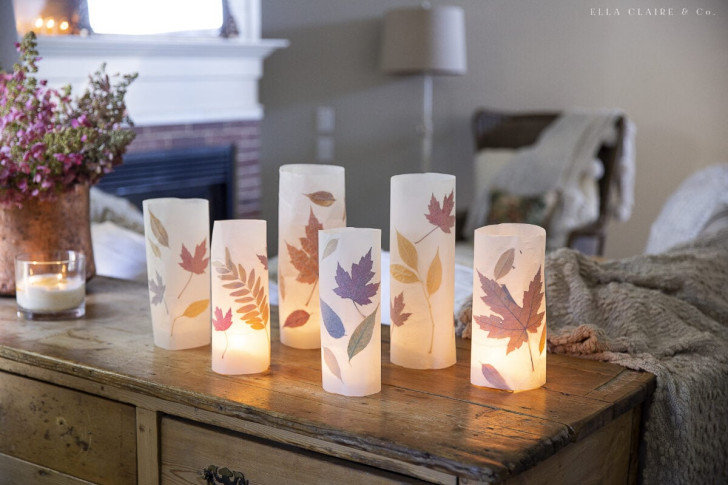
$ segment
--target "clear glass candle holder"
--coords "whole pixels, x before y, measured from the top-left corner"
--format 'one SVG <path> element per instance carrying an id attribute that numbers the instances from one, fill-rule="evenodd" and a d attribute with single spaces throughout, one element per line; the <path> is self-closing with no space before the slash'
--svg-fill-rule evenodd
<path id="1" fill-rule="evenodd" d="M 85 316 L 85 284 L 86 278 L 85 267 L 86 259 L 84 254 L 76 251 L 50 251 L 52 252 L 21 254 L 16 256 L 15 261 L 17 313 L 19 317 L 31 320 L 53 320 L 79 318 Z"/>

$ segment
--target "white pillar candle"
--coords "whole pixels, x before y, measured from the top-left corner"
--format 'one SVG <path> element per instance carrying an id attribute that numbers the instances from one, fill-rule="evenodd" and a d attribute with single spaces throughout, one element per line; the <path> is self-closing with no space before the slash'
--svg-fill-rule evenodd
<path id="1" fill-rule="evenodd" d="M 350 396 L 363 396 L 381 392 L 381 231 L 377 229 L 349 228 L 323 230 L 319 232 L 320 303 L 323 319 L 321 329 L 322 387 L 328 392 Z"/>
<path id="2" fill-rule="evenodd" d="M 203 346 L 210 344 L 210 280 L 209 257 L 209 202 L 203 199 L 160 198 L 144 200 L 143 205 L 150 304 L 155 345 L 170 350 L 178 350 Z"/>
<path id="3" fill-rule="evenodd" d="M 283 344 L 300 349 L 320 348 L 320 333 L 321 315 L 319 304 L 318 230 L 343 227 L 346 223 L 344 167 L 328 165 L 293 164 L 280 167 L 279 192 L 278 270 L 280 339 Z"/>
<path id="4" fill-rule="evenodd" d="M 72 278 L 65 277 L 61 274 L 41 274 L 25 277 L 16 288 L 16 295 L 17 303 L 25 309 L 37 312 L 57 312 L 74 308 L 82 304 L 85 297 L 85 278 L 80 275 Z"/>
<path id="5" fill-rule="evenodd" d="M 544 267 L 546 232 L 542 227 L 526 224 L 498 224 L 475 230 L 472 327 L 471 384 L 515 391 L 532 389 L 542 386 L 546 380 L 546 309 L 544 275 Z"/>
<path id="6" fill-rule="evenodd" d="M 453 322 L 454 306 L 455 218 L 455 176 L 433 173 L 396 175 L 391 180 L 390 219 L 390 307 L 391 332 L 390 359 L 394 364 L 417 369 L 438 369 L 454 365 L 456 361 L 455 335 Z"/>
<path id="7" fill-rule="evenodd" d="M 270 366 L 270 340 L 268 282 L 268 266 L 266 240 L 266 220 L 227 220 L 214 222 L 211 251 L 212 265 L 212 370 L 222 374 L 245 374 L 265 372 Z"/>

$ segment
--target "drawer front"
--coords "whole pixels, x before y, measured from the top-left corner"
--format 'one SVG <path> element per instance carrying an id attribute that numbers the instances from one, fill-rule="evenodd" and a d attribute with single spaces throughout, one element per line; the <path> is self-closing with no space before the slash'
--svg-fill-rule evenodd
<path id="1" fill-rule="evenodd" d="M 251 485 L 276 484 L 368 484 L 425 483 L 415 479 L 293 447 L 245 435 L 165 417 L 161 426 L 162 485 L 204 484 L 203 470 L 211 465 L 243 473 Z"/>
<path id="2" fill-rule="evenodd" d="M 105 484 L 127 484 L 136 483 L 136 454 L 135 409 L 131 406 L 11 374 L 0 372 L 0 452 L 13 457 L 96 483 Z"/>

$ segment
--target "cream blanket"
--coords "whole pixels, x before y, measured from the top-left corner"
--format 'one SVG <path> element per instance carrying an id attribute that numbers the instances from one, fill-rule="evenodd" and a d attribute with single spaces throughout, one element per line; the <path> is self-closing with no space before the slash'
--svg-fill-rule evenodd
<path id="1" fill-rule="evenodd" d="M 546 262 L 547 306 L 549 351 L 611 362 L 633 369 L 648 371 L 657 376 L 657 387 L 647 414 L 642 454 L 642 481 L 647 484 L 728 483 L 728 298 L 728 231 L 721 231 L 664 253 L 599 263 L 571 250 L 563 249 L 549 255 Z"/>

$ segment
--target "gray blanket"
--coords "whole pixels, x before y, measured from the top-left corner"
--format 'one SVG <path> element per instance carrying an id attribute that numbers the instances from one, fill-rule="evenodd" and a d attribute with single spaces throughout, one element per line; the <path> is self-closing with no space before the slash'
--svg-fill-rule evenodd
<path id="1" fill-rule="evenodd" d="M 657 387 L 646 417 L 641 470 L 643 483 L 653 484 L 728 483 L 728 232 L 723 231 L 663 253 L 598 263 L 574 251 L 563 249 L 549 255 L 546 262 L 547 306 L 550 351 L 611 362 L 633 369 L 648 371 L 657 376 Z"/>

